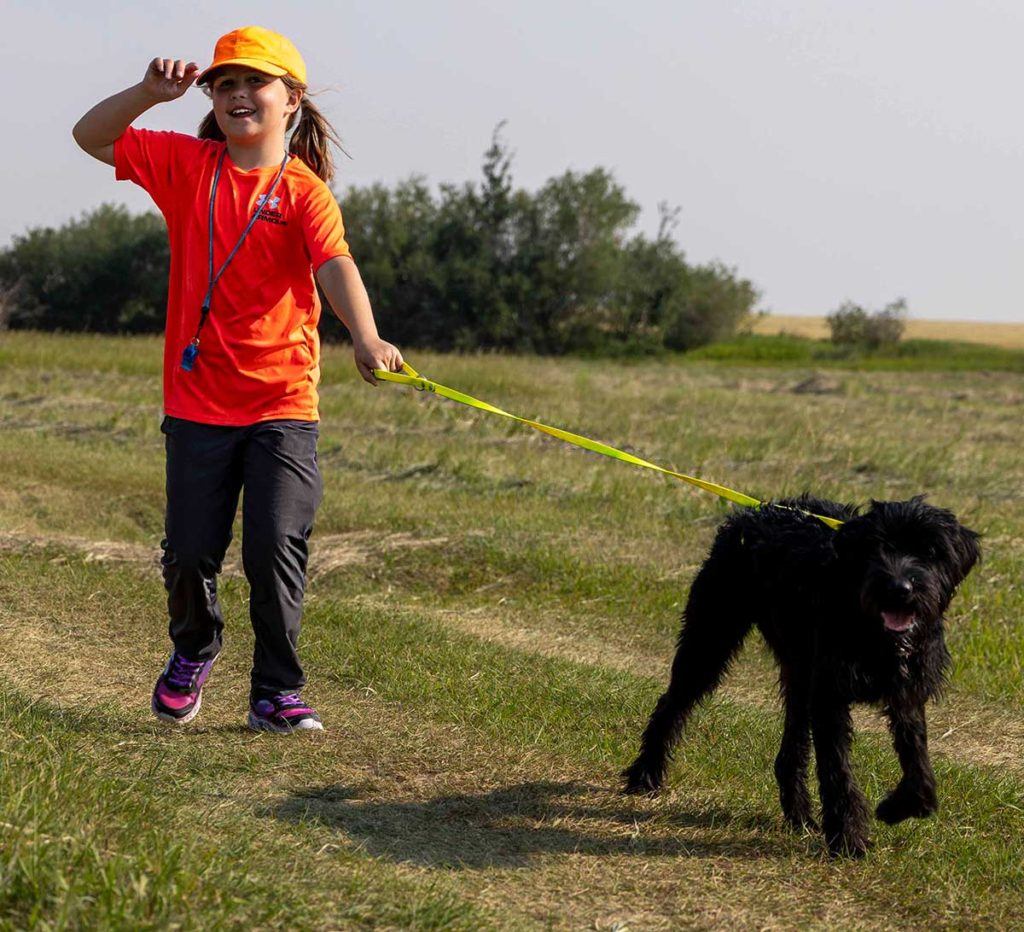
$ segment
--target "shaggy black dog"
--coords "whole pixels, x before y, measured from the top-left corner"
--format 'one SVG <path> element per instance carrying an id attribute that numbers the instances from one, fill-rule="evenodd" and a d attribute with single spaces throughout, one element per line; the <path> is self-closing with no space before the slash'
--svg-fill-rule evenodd
<path id="1" fill-rule="evenodd" d="M 638 757 L 624 773 L 627 793 L 651 793 L 661 787 L 674 744 L 694 706 L 715 689 L 752 626 L 758 626 L 780 666 L 780 684 L 785 706 L 784 732 L 775 767 L 784 816 L 795 828 L 815 827 L 806 780 L 811 739 L 815 748 L 825 840 L 831 853 L 861 857 L 869 846 L 869 809 L 850 772 L 851 703 L 879 703 L 887 717 L 903 778 L 875 810 L 878 818 L 890 824 L 934 813 L 938 807 L 934 778 L 927 752 L 924 704 L 942 688 L 949 657 L 944 641 L 943 616 L 957 588 L 980 557 L 977 534 L 959 524 L 952 512 L 925 504 L 923 496 L 900 502 L 873 502 L 867 510 L 804 496 L 736 513 L 724 522 L 691 588 L 668 687 L 649 718 Z M 804 511 L 843 520 L 837 531 Z"/>

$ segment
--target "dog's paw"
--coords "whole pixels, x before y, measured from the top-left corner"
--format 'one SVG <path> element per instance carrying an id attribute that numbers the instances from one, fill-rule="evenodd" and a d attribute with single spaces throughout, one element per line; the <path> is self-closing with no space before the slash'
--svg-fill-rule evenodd
<path id="1" fill-rule="evenodd" d="M 863 858 L 874 845 L 873 841 L 866 835 L 856 831 L 847 830 L 828 839 L 828 848 L 830 856 L 834 858 L 841 858 L 858 859 Z"/>
<path id="2" fill-rule="evenodd" d="M 844 818 L 830 818 L 828 812 L 823 812 L 824 833 L 829 853 L 834 858 L 850 858 L 855 859 L 864 857 L 873 844 L 869 836 L 867 817 L 867 811 L 863 811 L 861 806 L 855 805 L 855 811 Z"/>
<path id="3" fill-rule="evenodd" d="M 622 772 L 624 780 L 623 792 L 632 795 L 654 795 L 660 790 L 661 782 L 660 776 L 650 771 L 638 761 Z"/>
<path id="4" fill-rule="evenodd" d="M 933 814 L 938 808 L 937 801 L 931 797 L 918 795 L 910 791 L 898 787 L 878 804 L 874 815 L 881 821 L 890 825 L 898 824 L 909 818 L 924 818 Z"/>
<path id="5" fill-rule="evenodd" d="M 780 794 L 780 803 L 785 820 L 790 828 L 799 833 L 807 831 L 816 832 L 820 830 L 818 825 L 812 814 L 813 807 L 805 786 L 801 784 L 793 787 L 784 784 Z"/>

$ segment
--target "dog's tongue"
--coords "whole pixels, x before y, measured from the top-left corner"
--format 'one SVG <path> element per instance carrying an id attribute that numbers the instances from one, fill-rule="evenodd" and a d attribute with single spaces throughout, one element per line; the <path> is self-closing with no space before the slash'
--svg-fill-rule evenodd
<path id="1" fill-rule="evenodd" d="M 903 612 L 890 612 L 882 611 L 883 622 L 886 629 L 895 632 L 902 632 L 908 630 L 913 624 L 915 620 L 915 616 L 911 613 Z"/>

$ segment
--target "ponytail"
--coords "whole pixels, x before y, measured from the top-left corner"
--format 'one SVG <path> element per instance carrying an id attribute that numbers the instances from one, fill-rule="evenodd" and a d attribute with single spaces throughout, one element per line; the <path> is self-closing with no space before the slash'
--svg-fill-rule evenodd
<path id="1" fill-rule="evenodd" d="M 223 142 L 226 138 L 220 128 L 216 120 L 215 114 L 212 109 L 203 119 L 200 124 L 197 133 L 198 139 L 209 139 Z"/>
<path id="2" fill-rule="evenodd" d="M 318 108 L 311 101 L 304 85 L 289 76 L 285 75 L 281 79 L 289 89 L 302 89 L 303 94 L 299 110 L 290 115 L 287 128 L 291 129 L 298 113 L 298 120 L 289 144 L 289 151 L 308 165 L 310 169 L 327 184 L 331 183 L 335 173 L 334 162 L 330 147 L 332 143 L 344 151 L 335 130 Z"/>
<path id="3" fill-rule="evenodd" d="M 310 100 L 306 86 L 289 75 L 283 75 L 281 80 L 289 90 L 299 90 L 303 92 L 299 109 L 289 115 L 286 130 L 293 130 L 288 146 L 289 153 L 298 157 L 325 183 L 330 184 L 335 173 L 334 162 L 330 147 L 332 143 L 344 151 L 335 130 L 317 107 Z M 197 132 L 198 138 L 225 141 L 225 137 L 216 120 L 215 114 L 212 110 L 202 119 Z"/>

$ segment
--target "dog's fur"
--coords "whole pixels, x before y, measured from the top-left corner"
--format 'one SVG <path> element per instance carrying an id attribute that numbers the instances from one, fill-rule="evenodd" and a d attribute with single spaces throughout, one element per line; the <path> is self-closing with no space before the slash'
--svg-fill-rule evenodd
<path id="1" fill-rule="evenodd" d="M 690 590 L 668 689 L 658 701 L 644 733 L 640 753 L 624 774 L 627 792 L 650 793 L 661 787 L 673 747 L 693 707 L 715 689 L 752 626 L 758 626 L 778 662 L 785 713 L 784 733 L 775 766 L 783 813 L 791 826 L 815 828 L 806 778 L 812 738 L 816 757 L 824 834 L 830 853 L 861 857 L 870 845 L 868 804 L 854 781 L 849 758 L 852 735 L 850 707 L 853 702 L 878 703 L 887 717 L 903 778 L 877 807 L 876 816 L 889 824 L 934 813 L 938 807 L 934 778 L 927 752 L 924 704 L 941 690 L 949 657 L 944 641 L 943 616 L 956 589 L 980 557 L 978 534 L 962 526 L 951 512 L 926 504 L 922 495 L 903 502 L 872 502 L 867 510 L 806 496 L 736 513 L 724 522 Z M 844 522 L 837 531 L 804 511 L 837 518 Z"/>

